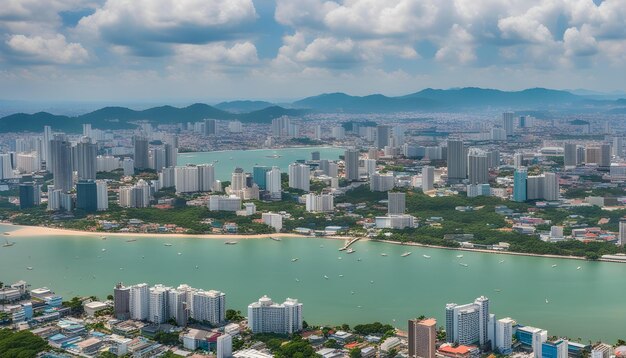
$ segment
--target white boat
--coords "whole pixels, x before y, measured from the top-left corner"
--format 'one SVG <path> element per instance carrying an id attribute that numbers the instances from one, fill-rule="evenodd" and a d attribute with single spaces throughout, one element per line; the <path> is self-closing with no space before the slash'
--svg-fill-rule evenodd
<path id="1" fill-rule="evenodd" d="M 458 264 L 464 267 L 468 267 L 469 265 L 465 263 L 460 263 Z"/>
<path id="2" fill-rule="evenodd" d="M 357 308 L 362 308 L 362 306 L 360 305 L 358 305 Z"/>
<path id="3" fill-rule="evenodd" d="M 105 252 L 107 250 L 104 248 L 100 250 L 103 252 Z"/>
<path id="4" fill-rule="evenodd" d="M 549 302 L 549 301 L 546 297 L 545 302 L 547 305 Z"/>
<path id="5" fill-rule="evenodd" d="M 500 260 L 499 263 L 501 264 L 505 262 L 505 260 Z"/>
<path id="6" fill-rule="evenodd" d="M 269 238 L 275 241 L 282 241 L 281 238 L 275 237 L 271 237 Z"/>
<path id="7" fill-rule="evenodd" d="M 582 268 L 579 266 L 578 265 L 577 270 L 580 270 Z"/>
<path id="8" fill-rule="evenodd" d="M 102 240 L 106 240 L 108 238 L 106 236 L 102 236 L 100 237 Z"/>
<path id="9" fill-rule="evenodd" d="M 10 247 L 14 245 L 16 243 L 14 242 L 9 242 L 9 241 L 5 239 L 5 243 L 1 246 L 6 247 Z"/>
<path id="10" fill-rule="evenodd" d="M 225 244 L 228 245 L 234 245 L 238 243 L 237 241 L 226 241 Z"/>
<path id="11" fill-rule="evenodd" d="M 354 295 L 356 293 L 353 291 L 351 291 L 351 295 Z"/>
<path id="12" fill-rule="evenodd" d="M 296 282 L 300 282 L 300 281 L 297 277 L 296 280 L 295 278 Z"/>
<path id="13" fill-rule="evenodd" d="M 553 268 L 557 267 L 557 264 L 553 264 L 551 267 Z"/>
<path id="14" fill-rule="evenodd" d="M 182 255 L 182 253 L 180 252 L 176 253 L 179 255 Z"/>
<path id="15" fill-rule="evenodd" d="M 342 260 L 342 257 L 338 257 L 339 260 Z"/>
<path id="16" fill-rule="evenodd" d="M 385 257 L 388 256 L 386 253 L 381 253 L 381 256 Z"/>
<path id="17" fill-rule="evenodd" d="M 372 284 L 375 282 L 372 280 L 369 282 Z"/>
<path id="18" fill-rule="evenodd" d="M 340 274 L 339 277 L 344 277 L 344 275 L 342 274 Z"/>
<path id="19" fill-rule="evenodd" d="M 499 289 L 494 289 L 495 292 L 500 292 L 503 290 Z"/>
<path id="20" fill-rule="evenodd" d="M 429 259 L 432 257 L 428 255 L 423 255 L 424 258 Z"/>
<path id="21" fill-rule="evenodd" d="M 298 258 L 295 258 L 291 259 L 291 262 L 294 262 L 298 261 Z"/>
<path id="22" fill-rule="evenodd" d="M 455 256 L 458 258 L 462 258 L 465 256 L 462 254 Z"/>
<path id="23" fill-rule="evenodd" d="M 165 243 L 164 246 L 169 247 L 173 245 L 170 243 Z"/>
<path id="24" fill-rule="evenodd" d="M 402 254 L 401 253 L 401 257 L 406 257 L 410 255 L 411 255 L 412 252 L 406 252 Z"/>
<path id="25" fill-rule="evenodd" d="M 348 248 L 346 252 L 347 254 L 351 254 L 357 251 L 353 250 L 355 249 L 349 248 Z"/>
<path id="26" fill-rule="evenodd" d="M 320 248 L 323 248 L 324 246 L 325 245 L 320 245 Z"/>
<path id="27" fill-rule="evenodd" d="M 27 267 L 27 270 L 33 270 L 33 267 L 29 267 L 31 266 Z"/>
<path id="28" fill-rule="evenodd" d="M 324 279 L 328 279 L 327 280 L 330 278 L 326 275 L 324 275 Z"/>
<path id="29" fill-rule="evenodd" d="M 196 264 L 195 269 L 199 269 L 199 266 L 197 265 Z"/>

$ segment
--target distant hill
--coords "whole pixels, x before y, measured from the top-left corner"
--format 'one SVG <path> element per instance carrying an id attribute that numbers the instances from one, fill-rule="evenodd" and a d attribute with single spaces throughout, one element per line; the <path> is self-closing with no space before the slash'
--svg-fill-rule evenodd
<path id="1" fill-rule="evenodd" d="M 235 113 L 243 113 L 260 110 L 270 107 L 275 106 L 273 103 L 262 101 L 238 100 L 236 101 L 222 102 L 214 106 L 216 108 L 221 110 L 230 112 Z"/>
<path id="2" fill-rule="evenodd" d="M 223 120 L 230 120 L 237 119 L 244 122 L 269 122 L 273 119 L 284 115 L 295 116 L 302 115 L 306 111 L 294 109 L 286 109 L 278 106 L 274 106 L 262 109 L 239 114 L 230 113 L 205 104 L 198 103 L 182 108 L 163 106 L 138 111 L 123 107 L 107 107 L 82 115 L 74 117 L 54 115 L 49 113 L 43 112 L 32 114 L 19 113 L 0 118 L 0 132 L 17 132 L 30 131 L 37 132 L 41 131 L 44 125 L 49 125 L 55 130 L 70 132 L 80 132 L 83 123 L 91 123 L 94 128 L 103 129 L 127 129 L 136 127 L 132 122 L 144 120 L 159 124 L 193 122 L 208 118 Z"/>
<path id="3" fill-rule="evenodd" d="M 536 88 L 510 92 L 498 90 L 468 87 L 457 89 L 434 89 L 430 88 L 407 95 L 395 97 L 389 97 L 379 94 L 367 96 L 353 96 L 343 93 L 330 93 L 306 98 L 293 103 L 294 107 L 323 111 L 368 112 L 425 111 L 436 110 L 457 110 L 465 108 L 492 107 L 501 107 L 515 109 L 528 109 L 543 108 L 557 105 L 561 106 L 576 102 L 584 98 L 565 91 L 553 90 L 541 88 Z"/>

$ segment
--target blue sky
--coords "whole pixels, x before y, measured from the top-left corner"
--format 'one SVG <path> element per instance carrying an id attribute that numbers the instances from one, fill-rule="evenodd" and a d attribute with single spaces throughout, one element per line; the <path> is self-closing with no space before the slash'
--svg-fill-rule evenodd
<path id="1" fill-rule="evenodd" d="M 565 89 L 583 88 L 601 91 L 624 91 L 626 84 L 626 0 L 344 0 L 3 0 L 0 9 L 0 99 L 87 101 L 163 101 L 240 99 L 292 99 L 320 93 L 340 91 L 360 95 L 375 93 L 394 95 L 410 93 L 427 87 L 441 88 L 473 86 L 507 89 L 542 87 Z"/>

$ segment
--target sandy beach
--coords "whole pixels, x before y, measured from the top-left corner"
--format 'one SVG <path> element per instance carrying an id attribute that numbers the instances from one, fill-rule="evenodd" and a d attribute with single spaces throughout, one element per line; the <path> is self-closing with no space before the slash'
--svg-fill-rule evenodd
<path id="1" fill-rule="evenodd" d="M 8 223 L 1 223 L 0 225 L 8 226 L 16 229 L 9 232 L 9 237 L 18 237 L 41 236 L 51 235 L 62 236 L 95 236 L 99 237 L 103 236 L 110 237 L 171 237 L 209 239 L 266 239 L 271 237 L 292 238 L 302 238 L 302 235 L 281 233 L 279 234 L 262 234 L 250 235 L 228 234 L 200 234 L 196 235 L 192 234 L 162 233 L 143 233 L 95 232 L 75 230 L 33 226 L 25 226 L 15 225 Z M 338 237 L 333 237 L 337 239 Z"/>

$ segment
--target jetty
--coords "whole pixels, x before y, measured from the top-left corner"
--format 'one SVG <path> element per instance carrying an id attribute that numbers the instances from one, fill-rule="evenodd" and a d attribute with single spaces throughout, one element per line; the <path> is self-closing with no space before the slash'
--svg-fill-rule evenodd
<path id="1" fill-rule="evenodd" d="M 349 240 L 343 247 L 339 249 L 339 251 L 343 251 L 348 249 L 349 247 L 360 239 L 360 237 L 356 237 Z"/>

